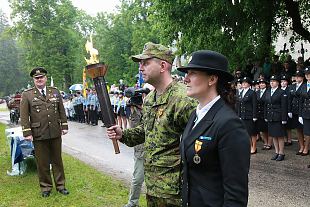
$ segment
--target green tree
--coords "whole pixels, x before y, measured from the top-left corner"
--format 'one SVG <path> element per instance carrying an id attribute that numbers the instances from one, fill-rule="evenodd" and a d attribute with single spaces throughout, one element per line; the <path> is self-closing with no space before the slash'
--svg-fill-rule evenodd
<path id="1" fill-rule="evenodd" d="M 47 68 L 49 72 L 49 76 L 53 76 L 55 85 L 63 89 L 67 89 L 71 84 L 77 81 L 81 81 L 83 50 L 82 36 L 79 34 L 77 21 L 78 11 L 72 4 L 70 0 L 27 0 L 23 1 L 10 1 L 11 8 L 13 9 L 12 15 L 15 23 L 14 30 L 21 41 L 25 49 L 25 61 L 24 68 L 27 72 L 36 66 L 43 66 Z M 80 77 L 73 76 L 78 74 L 74 71 L 78 71 Z"/>
<path id="2" fill-rule="evenodd" d="M 155 12 L 153 14 L 158 21 L 158 27 L 164 28 L 161 35 L 163 38 L 165 33 L 169 42 L 177 38 L 177 33 L 181 31 L 183 35 L 179 45 L 180 53 L 190 53 L 195 50 L 202 49 L 209 49 L 221 52 L 228 57 L 233 67 L 240 65 L 245 65 L 247 59 L 252 58 L 262 59 L 270 54 L 273 50 L 272 43 L 281 32 L 285 34 L 286 28 L 291 18 L 293 24 L 292 28 L 295 33 L 292 42 L 298 39 L 310 40 L 307 28 L 309 28 L 310 20 L 309 15 L 310 5 L 307 0 L 301 0 L 297 1 L 291 0 L 263 0 L 259 1 L 245 0 L 242 1 L 238 0 L 229 1 L 217 0 L 212 1 L 196 0 L 180 0 L 176 1 L 154 0 L 154 7 Z"/>
<path id="3" fill-rule="evenodd" d="M 22 54 L 20 48 L 18 48 L 16 41 L 12 37 L 9 31 L 10 27 L 8 23 L 8 20 L 4 13 L 0 9 L 0 75 L 1 79 L 0 84 L 0 97 L 11 94 L 15 93 L 17 90 L 21 90 L 22 88 L 26 88 L 27 84 L 27 77 L 25 73 L 21 71 L 19 65 Z"/>
<path id="4" fill-rule="evenodd" d="M 130 85 L 135 82 L 135 76 L 138 72 L 138 64 L 131 61 L 131 56 L 142 52 L 143 46 L 145 43 L 150 41 L 154 42 L 158 42 L 159 40 L 158 34 L 152 24 L 153 20 L 149 17 L 150 1 L 142 0 L 138 0 L 134 1 L 130 0 L 123 0 L 118 14 L 111 14 L 101 13 L 96 16 L 94 31 L 95 35 L 95 44 L 98 48 L 101 60 L 107 63 L 109 67 L 107 78 L 110 83 L 118 83 L 118 79 L 124 79 Z"/>

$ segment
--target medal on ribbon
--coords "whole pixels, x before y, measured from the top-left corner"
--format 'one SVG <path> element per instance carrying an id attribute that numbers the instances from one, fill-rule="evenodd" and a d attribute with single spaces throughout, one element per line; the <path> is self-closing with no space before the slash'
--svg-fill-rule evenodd
<path id="1" fill-rule="evenodd" d="M 196 140 L 195 143 L 195 154 L 193 158 L 193 162 L 196 164 L 199 164 L 201 162 L 201 158 L 198 154 L 199 151 L 201 150 L 202 142 L 198 140 Z"/>

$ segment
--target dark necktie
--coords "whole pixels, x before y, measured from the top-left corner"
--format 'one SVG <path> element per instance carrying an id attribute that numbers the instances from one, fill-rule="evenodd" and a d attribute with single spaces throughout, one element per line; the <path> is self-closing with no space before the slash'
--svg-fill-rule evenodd
<path id="1" fill-rule="evenodd" d="M 46 96 L 43 88 L 41 92 L 44 99 L 45 97 L 46 99 Z"/>

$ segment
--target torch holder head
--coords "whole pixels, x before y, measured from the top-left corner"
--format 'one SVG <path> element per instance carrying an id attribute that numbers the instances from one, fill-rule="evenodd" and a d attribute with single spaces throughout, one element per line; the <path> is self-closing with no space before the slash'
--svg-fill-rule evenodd
<path id="1" fill-rule="evenodd" d="M 107 66 L 103 63 L 94 63 L 96 64 L 91 64 L 86 66 L 87 72 L 88 76 L 89 76 L 93 79 L 100 77 L 104 77 L 107 71 Z"/>

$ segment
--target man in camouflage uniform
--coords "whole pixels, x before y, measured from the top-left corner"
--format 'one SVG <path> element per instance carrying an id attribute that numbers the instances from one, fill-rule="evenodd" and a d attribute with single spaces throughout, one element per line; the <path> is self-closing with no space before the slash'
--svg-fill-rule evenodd
<path id="1" fill-rule="evenodd" d="M 21 123 L 23 134 L 26 140 L 33 141 L 34 147 L 40 186 L 43 198 L 49 196 L 53 185 L 50 170 L 50 163 L 52 166 L 53 176 L 57 191 L 65 196 L 69 194 L 65 187 L 65 178 L 61 153 L 61 135 L 68 133 L 68 126 L 62 99 L 61 95 L 58 89 L 46 86 L 47 76 L 46 78 L 47 71 L 41 67 L 37 67 L 30 72 L 30 76 L 33 77 L 35 87 L 25 90 L 22 94 L 22 98 L 20 107 L 21 113 Z"/>
<path id="2" fill-rule="evenodd" d="M 191 113 L 196 108 L 196 102 L 185 95 L 185 87 L 183 84 L 173 81 L 171 74 L 172 64 L 174 57 L 171 50 L 160 44 L 146 43 L 142 54 L 138 55 L 132 57 L 133 61 L 140 62 L 140 70 L 146 83 L 149 83 L 155 87 L 155 90 L 149 93 L 145 99 L 142 112 L 142 120 L 140 126 L 122 131 L 120 126 L 113 126 L 108 129 L 108 134 L 111 139 L 117 139 L 129 146 L 134 146 L 144 142 L 145 152 L 145 181 L 147 189 L 147 202 L 149 207 L 181 206 L 180 185 L 180 154 L 179 150 L 180 136 L 182 134 Z"/>

